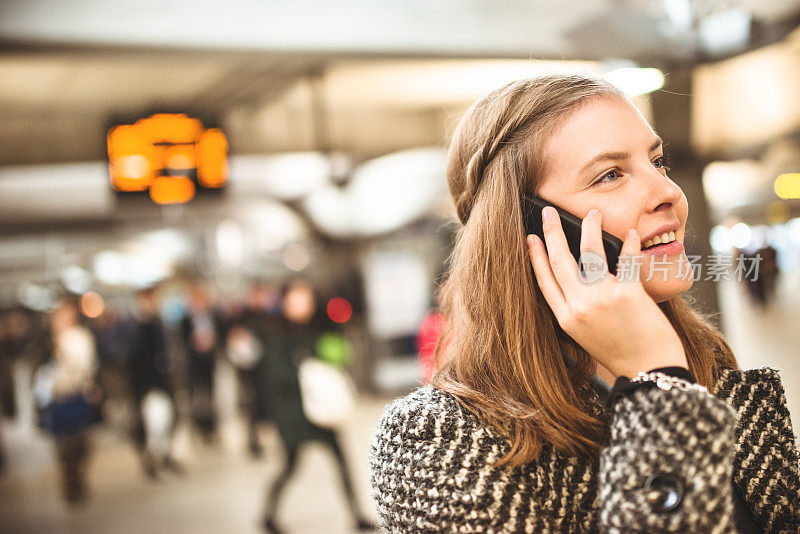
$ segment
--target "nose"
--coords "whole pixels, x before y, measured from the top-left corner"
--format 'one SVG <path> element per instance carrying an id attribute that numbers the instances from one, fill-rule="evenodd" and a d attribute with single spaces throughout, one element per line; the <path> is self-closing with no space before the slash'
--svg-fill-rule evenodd
<path id="1" fill-rule="evenodd" d="M 681 188 L 658 169 L 651 165 L 646 175 L 646 206 L 649 211 L 653 212 L 666 211 L 674 208 L 682 198 L 683 193 Z"/>

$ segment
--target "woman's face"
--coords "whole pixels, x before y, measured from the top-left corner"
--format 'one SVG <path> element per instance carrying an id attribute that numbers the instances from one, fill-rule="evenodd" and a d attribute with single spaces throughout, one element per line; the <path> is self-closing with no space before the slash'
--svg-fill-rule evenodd
<path id="1" fill-rule="evenodd" d="M 544 173 L 538 195 L 583 219 L 593 207 L 602 211 L 602 229 L 623 240 L 630 228 L 636 228 L 644 247 L 647 239 L 667 227 L 674 229 L 679 251 L 667 254 L 643 253 L 640 277 L 647 293 L 658 303 L 667 300 L 691 288 L 694 277 L 682 246 L 688 212 L 688 202 L 683 192 L 667 175 L 663 159 L 663 147 L 660 139 L 632 103 L 622 97 L 610 96 L 593 99 L 573 112 L 549 139 L 544 151 Z"/>

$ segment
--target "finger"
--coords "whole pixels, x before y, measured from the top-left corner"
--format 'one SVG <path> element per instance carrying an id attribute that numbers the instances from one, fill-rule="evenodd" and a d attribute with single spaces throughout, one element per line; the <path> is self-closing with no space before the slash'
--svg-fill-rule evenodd
<path id="1" fill-rule="evenodd" d="M 582 269 L 581 274 L 582 280 L 589 283 L 594 283 L 608 278 L 608 263 L 603 245 L 602 232 L 602 213 L 596 209 L 592 209 L 582 221 L 581 226 L 580 249 L 579 263 Z"/>
<path id="2" fill-rule="evenodd" d="M 591 252 L 599 256 L 605 263 L 607 261 L 602 238 L 602 213 L 596 209 L 592 209 L 582 221 L 581 227 L 580 252 Z"/>
<path id="3" fill-rule="evenodd" d="M 553 311 L 556 318 L 561 317 L 563 312 L 567 309 L 566 299 L 555 277 L 548 259 L 548 254 L 542 241 L 538 236 L 531 234 L 527 238 L 530 259 L 534 270 L 536 281 L 543 295 Z"/>
<path id="4" fill-rule="evenodd" d="M 641 242 L 638 233 L 635 229 L 631 229 L 626 236 L 622 247 L 617 266 L 616 279 L 622 281 L 640 281 L 640 272 L 643 261 L 643 255 L 641 251 Z"/>
<path id="5" fill-rule="evenodd" d="M 549 262 L 556 280 L 567 300 L 578 297 L 581 291 L 580 275 L 578 265 L 569 248 L 558 213 L 553 207 L 547 206 L 542 210 L 543 222 L 543 230 Z"/>

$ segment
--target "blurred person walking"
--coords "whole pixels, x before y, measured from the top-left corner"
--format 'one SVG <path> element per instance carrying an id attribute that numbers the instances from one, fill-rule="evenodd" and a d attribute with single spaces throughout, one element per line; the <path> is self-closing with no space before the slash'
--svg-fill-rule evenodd
<path id="1" fill-rule="evenodd" d="M 90 450 L 89 429 L 97 419 L 100 396 L 95 380 L 97 365 L 95 343 L 90 331 L 79 323 L 77 309 L 74 303 L 64 299 L 52 314 L 51 327 L 52 358 L 37 371 L 35 381 L 35 395 L 42 414 L 42 425 L 54 436 L 56 456 L 60 466 L 63 495 L 68 504 L 78 504 L 88 497 L 86 474 Z"/>
<path id="2" fill-rule="evenodd" d="M 21 420 L 25 405 L 18 405 L 18 394 L 20 389 L 25 390 L 15 379 L 15 370 L 19 371 L 19 366 L 30 341 L 30 322 L 21 309 L 13 309 L 0 316 L 0 419 L 5 418 Z M 0 430 L 0 474 L 4 470 L 7 460 Z"/>
<path id="3" fill-rule="evenodd" d="M 214 375 L 220 342 L 220 320 L 212 306 L 211 300 L 205 287 L 197 283 L 191 288 L 189 309 L 180 326 L 181 335 L 186 351 L 191 409 L 194 422 L 206 443 L 213 441 L 216 432 L 217 420 L 214 404 Z"/>
<path id="4" fill-rule="evenodd" d="M 16 410 L 15 397 L 13 387 L 13 379 L 11 371 L 11 357 L 9 347 L 10 335 L 3 317 L 0 317 L 0 475 L 4 472 L 6 465 L 6 456 L 2 433 L 2 419 L 5 417 L 14 417 Z"/>
<path id="5" fill-rule="evenodd" d="M 100 317 L 91 322 L 90 326 L 96 342 L 96 347 L 99 369 L 98 382 L 103 392 L 106 403 L 126 403 L 130 394 L 130 373 L 131 343 L 136 323 L 133 318 L 120 316 L 112 309 L 106 308 Z"/>
<path id="6" fill-rule="evenodd" d="M 276 290 L 270 286 L 254 284 L 249 291 L 247 306 L 238 316 L 231 319 L 227 337 L 228 357 L 237 369 L 240 387 L 240 403 L 247 422 L 248 450 L 253 457 L 263 457 L 263 448 L 259 440 L 258 429 L 260 424 L 269 421 L 271 412 L 269 404 L 268 386 L 266 382 L 265 353 L 267 346 L 277 338 L 279 330 L 277 313 L 280 298 Z"/>
<path id="7" fill-rule="evenodd" d="M 0 476 L 5 472 L 7 464 L 7 459 L 3 437 L 3 433 L 2 426 L 3 428 L 2 418 L 0 418 Z"/>
<path id="8" fill-rule="evenodd" d="M 17 411 L 16 400 L 16 393 L 13 375 L 14 355 L 12 334 L 8 318 L 4 317 L 0 317 L 0 416 L 10 418 L 15 417 Z"/>
<path id="9" fill-rule="evenodd" d="M 273 533 L 282 532 L 276 521 L 279 505 L 287 484 L 295 472 L 299 451 L 305 443 L 317 440 L 328 446 L 334 457 L 349 510 L 358 530 L 372 530 L 376 527 L 360 513 L 346 459 L 334 430 L 318 426 L 310 422 L 304 412 L 302 395 L 298 375 L 299 364 L 304 358 L 315 357 L 315 343 L 322 330 L 315 292 L 310 284 L 302 280 L 294 280 L 286 286 L 283 299 L 283 318 L 281 335 L 276 338 L 265 360 L 268 391 L 273 412 L 273 419 L 286 452 L 286 460 L 277 478 L 268 485 L 266 496 L 266 506 L 262 524 L 265 531 Z"/>
<path id="10" fill-rule="evenodd" d="M 140 291 L 137 297 L 138 306 L 134 318 L 135 324 L 131 338 L 129 369 L 134 415 L 134 427 L 133 436 L 145 473 L 152 478 L 157 478 L 159 469 L 164 468 L 179 473 L 183 470 L 172 457 L 172 441 L 177 413 L 171 375 L 171 368 L 163 325 L 159 313 L 159 300 L 155 289 L 149 288 Z"/>
<path id="11" fill-rule="evenodd" d="M 740 278 L 744 283 L 751 301 L 758 306 L 764 308 L 768 306 L 775 295 L 775 291 L 780 274 L 776 249 L 770 245 L 754 250 L 745 250 L 735 249 L 736 257 L 741 257 L 744 265 L 751 270 Z"/>

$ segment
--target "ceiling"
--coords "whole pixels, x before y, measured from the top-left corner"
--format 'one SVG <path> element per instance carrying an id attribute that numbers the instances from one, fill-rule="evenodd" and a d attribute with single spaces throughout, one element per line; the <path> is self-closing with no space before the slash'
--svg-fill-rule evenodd
<path id="1" fill-rule="evenodd" d="M 181 0 L 166 3 L 155 0 L 140 0 L 134 12 L 122 1 L 77 0 L 67 3 L 44 0 L 6 0 L 0 4 L 0 165 L 95 160 L 104 159 L 104 135 L 110 123 L 159 110 L 183 110 L 227 127 L 234 153 L 270 152 L 321 148 L 343 150 L 369 157 L 408 147 L 441 143 L 449 120 L 470 101 L 502 80 L 533 74 L 541 65 L 529 59 L 633 60 L 662 67 L 706 61 L 742 50 L 733 49 L 713 55 L 699 39 L 699 25 L 707 17 L 737 6 L 753 19 L 747 48 L 776 40 L 798 24 L 800 0 L 729 1 L 699 0 L 589 0 L 570 2 L 550 0 L 461 0 L 377 2 L 357 0 L 301 0 L 289 3 L 263 0 L 241 0 L 223 3 Z M 477 68 L 465 58 L 508 59 Z"/>
<path id="2" fill-rule="evenodd" d="M 323 149 L 347 153 L 355 162 L 412 147 L 441 146 L 463 109 L 478 96 L 509 80 L 564 68 L 560 60 L 577 60 L 567 67 L 597 72 L 626 60 L 672 72 L 702 64 L 696 77 L 712 99 L 732 85 L 751 89 L 765 74 L 746 75 L 718 60 L 780 40 L 800 24 L 800 0 L 396 0 L 387 3 L 370 0 L 230 0 L 224 3 L 207 0 L 138 0 L 136 10 L 120 0 L 0 0 L 0 168 L 1 274 L 22 281 L 35 269 L 52 271 L 67 260 L 67 242 L 84 243 L 89 252 L 129 227 L 155 229 L 169 223 L 175 212 L 144 210 L 121 213 L 112 202 L 105 175 L 105 133 L 112 122 L 137 118 L 156 111 L 183 111 L 225 127 L 236 162 L 262 154 Z M 720 119 L 724 112 L 710 105 L 694 129 L 695 145 L 718 151 L 712 142 L 722 129 L 726 146 L 752 145 L 753 128 L 736 128 L 735 117 Z M 710 49 L 702 39 L 704 22 L 737 9 L 749 20 L 750 38 L 722 49 Z M 194 206 L 184 214 L 193 224 L 239 214 L 245 202 L 263 202 L 265 194 L 238 179 L 228 205 Z M 780 59 L 755 63 L 776 65 L 769 86 L 785 92 L 797 87 L 796 52 L 766 53 Z M 800 107 L 769 109 L 775 132 L 784 134 L 800 122 Z M 754 100 L 766 106 L 777 103 L 752 90 Z M 113 225 L 136 214 L 135 223 Z M 717 104 L 738 98 L 731 94 Z"/>
<path id="3" fill-rule="evenodd" d="M 103 155 L 105 130 L 116 119 L 136 118 L 156 110 L 180 110 L 218 119 L 239 106 L 271 100 L 285 91 L 294 81 L 319 67 L 320 62 L 297 53 L 284 58 L 281 54 L 174 52 L 96 51 L 81 50 L 65 52 L 52 51 L 9 53 L 0 56 L 0 147 L 0 163 L 23 163 L 101 159 Z"/>

